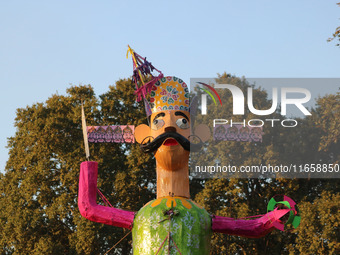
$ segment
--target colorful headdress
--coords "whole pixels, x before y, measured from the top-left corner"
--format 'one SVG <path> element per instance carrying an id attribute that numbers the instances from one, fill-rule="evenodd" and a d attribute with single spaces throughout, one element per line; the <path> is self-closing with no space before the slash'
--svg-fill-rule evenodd
<path id="1" fill-rule="evenodd" d="M 189 111 L 189 89 L 184 81 L 176 77 L 163 77 L 162 72 L 156 69 L 151 63 L 147 61 L 135 52 L 128 46 L 127 58 L 130 53 L 133 60 L 133 75 L 132 79 L 136 86 L 135 94 L 137 95 L 137 101 L 140 101 L 143 97 L 147 116 L 150 116 L 152 113 L 167 110 L 178 110 Z M 154 70 L 158 72 L 158 76 L 151 74 Z M 149 93 L 150 95 L 150 102 L 146 98 Z M 144 82 L 150 80 L 146 83 Z"/>
<path id="2" fill-rule="evenodd" d="M 139 55 L 128 46 L 127 57 L 128 59 L 129 54 L 131 54 L 133 62 L 133 74 L 132 79 L 135 84 L 136 88 L 137 101 L 139 101 L 143 98 L 145 98 L 147 94 L 151 92 L 152 85 L 153 86 L 159 79 L 163 78 L 163 76 L 162 72 L 157 69 L 149 62 L 144 58 Z M 152 73 L 154 70 L 158 72 L 158 76 L 154 76 Z M 146 80 L 151 78 L 151 80 L 145 83 Z"/>
<path id="3" fill-rule="evenodd" d="M 155 83 L 152 88 L 150 102 L 152 113 L 167 110 L 176 110 L 189 111 L 189 91 L 187 86 L 185 82 L 178 78 L 169 76 L 168 77 L 164 77 Z"/>

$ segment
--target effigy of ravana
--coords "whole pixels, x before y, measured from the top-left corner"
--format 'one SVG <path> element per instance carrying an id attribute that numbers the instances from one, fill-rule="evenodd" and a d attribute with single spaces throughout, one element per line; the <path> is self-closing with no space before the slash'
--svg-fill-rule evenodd
<path id="1" fill-rule="evenodd" d="M 275 227 L 282 228 L 281 216 L 291 213 L 293 204 L 283 203 L 286 207 L 282 209 L 274 208 L 275 201 L 272 201 L 272 210 L 261 217 L 250 220 L 229 218 L 210 214 L 201 206 L 190 199 L 189 184 L 189 152 L 201 150 L 202 142 L 193 144 L 190 137 L 195 136 L 200 136 L 199 132 L 195 134 L 191 128 L 189 97 L 188 87 L 181 79 L 171 76 L 163 77 L 161 72 L 157 77 L 153 76 L 150 82 L 142 84 L 137 90 L 137 97 L 144 100 L 146 110 L 149 120 L 149 125 L 142 124 L 135 129 L 134 133 L 136 141 L 140 144 L 141 149 L 146 153 L 153 153 L 156 160 L 157 184 L 157 198 L 147 203 L 137 213 L 101 205 L 96 203 L 98 166 L 97 162 L 90 161 L 82 162 L 80 170 L 78 204 L 81 215 L 90 220 L 96 222 L 132 230 L 133 246 L 133 255 L 140 255 L 159 254 L 206 255 L 210 254 L 210 244 L 212 232 L 216 232 L 252 238 L 259 238 L 271 232 Z M 136 84 L 142 80 L 143 75 L 154 68 L 152 65 L 129 48 L 133 58 L 134 68 L 134 80 Z M 150 100 L 146 100 L 146 93 L 150 93 Z"/>

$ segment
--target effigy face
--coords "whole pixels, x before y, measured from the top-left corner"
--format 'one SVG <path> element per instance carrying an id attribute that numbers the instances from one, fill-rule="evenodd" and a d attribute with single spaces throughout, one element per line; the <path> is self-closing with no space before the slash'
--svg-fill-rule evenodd
<path id="1" fill-rule="evenodd" d="M 148 126 L 143 124 L 138 126 L 135 130 L 136 141 L 142 144 L 145 142 L 150 142 L 150 149 L 152 146 L 151 152 L 153 152 L 157 162 L 157 165 L 168 171 L 175 171 L 180 168 L 187 167 L 188 165 L 190 147 L 185 148 L 179 143 L 189 141 L 189 137 L 191 133 L 190 122 L 190 112 L 170 110 L 168 111 L 162 111 L 153 113 L 150 117 L 150 126 Z"/>
<path id="2" fill-rule="evenodd" d="M 177 133 L 181 135 L 186 138 L 188 138 L 191 132 L 190 127 L 190 116 L 188 112 L 182 111 L 163 111 L 165 112 L 156 113 L 152 114 L 151 119 L 152 119 L 151 128 L 151 136 L 156 137 L 167 132 L 172 132 Z M 189 151 L 184 149 L 175 139 L 171 138 L 166 140 L 165 140 L 163 144 L 155 151 L 154 155 L 158 164 L 159 164 L 165 169 L 170 171 L 174 171 L 177 169 L 188 165 Z M 159 123 L 163 123 L 163 126 L 159 125 Z M 154 125 L 156 121 L 158 125 Z"/>
<path id="3" fill-rule="evenodd" d="M 191 200 L 181 197 L 171 197 L 169 196 L 156 199 L 149 202 L 144 207 L 140 209 L 135 218 L 132 231 L 133 239 L 133 255 L 169 254 L 204 255 L 209 254 L 210 249 L 211 231 L 211 218 L 206 210 Z"/>

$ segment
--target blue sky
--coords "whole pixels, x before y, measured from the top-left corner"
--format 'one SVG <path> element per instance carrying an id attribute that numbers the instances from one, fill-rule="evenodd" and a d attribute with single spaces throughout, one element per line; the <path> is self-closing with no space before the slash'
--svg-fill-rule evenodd
<path id="1" fill-rule="evenodd" d="M 150 61 L 166 75 L 176 75 L 189 83 L 190 77 L 213 77 L 225 71 L 239 76 L 280 78 L 297 77 L 309 78 L 320 77 L 324 78 L 339 77 L 339 64 L 340 48 L 326 41 L 340 24 L 340 8 L 335 5 L 339 1 L 301 0 L 273 1 L 267 0 L 217 1 L 68 1 L 0 1 L 0 80 L 1 92 L 0 96 L 2 120 L 0 142 L 0 170 L 2 170 L 8 157 L 7 138 L 15 134 L 14 121 L 17 109 L 39 102 L 43 102 L 54 93 L 64 94 L 70 84 L 91 84 L 98 96 L 103 93 L 120 78 L 128 78 L 132 73 L 131 60 L 126 59 L 127 43 L 142 56 L 147 56 Z"/>

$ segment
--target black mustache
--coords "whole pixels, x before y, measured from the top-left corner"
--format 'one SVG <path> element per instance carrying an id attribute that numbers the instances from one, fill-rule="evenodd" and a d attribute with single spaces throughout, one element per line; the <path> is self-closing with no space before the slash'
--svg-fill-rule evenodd
<path id="1" fill-rule="evenodd" d="M 157 137 L 153 140 L 152 141 L 145 144 L 143 144 L 144 140 L 153 138 L 149 136 L 144 139 L 140 145 L 141 150 L 145 153 L 148 153 L 156 151 L 163 143 L 167 138 L 172 138 L 176 140 L 185 150 L 190 151 L 196 152 L 198 151 L 202 148 L 203 144 L 202 140 L 197 136 L 196 136 L 200 141 L 200 142 L 196 144 L 192 143 L 186 138 L 180 134 L 176 132 L 165 132 Z"/>

